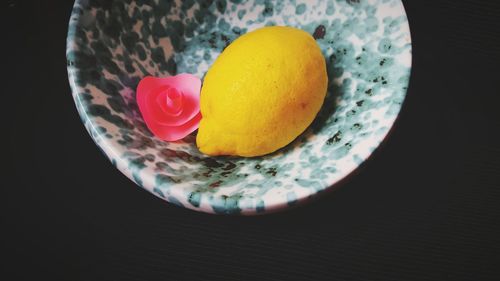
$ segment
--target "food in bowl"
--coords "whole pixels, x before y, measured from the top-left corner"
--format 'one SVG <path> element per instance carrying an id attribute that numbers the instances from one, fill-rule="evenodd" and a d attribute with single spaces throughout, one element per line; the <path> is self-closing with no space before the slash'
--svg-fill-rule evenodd
<path id="1" fill-rule="evenodd" d="M 275 151 L 290 143 L 310 125 L 321 108 L 326 94 L 328 80 L 325 60 L 320 49 L 312 36 L 306 32 L 296 28 L 281 26 L 272 26 L 258 29 L 241 36 L 226 48 L 210 68 L 205 78 L 201 93 L 201 109 L 202 117 L 196 141 L 201 152 L 212 156 L 227 155 L 251 157 L 264 155 Z"/>

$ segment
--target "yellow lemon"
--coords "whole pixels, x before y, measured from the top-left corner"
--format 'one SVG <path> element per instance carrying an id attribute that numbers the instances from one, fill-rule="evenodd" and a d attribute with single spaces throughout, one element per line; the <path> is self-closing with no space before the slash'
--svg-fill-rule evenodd
<path id="1" fill-rule="evenodd" d="M 202 117 L 196 141 L 200 151 L 208 155 L 233 155 L 249 157 L 268 154 L 290 143 L 310 125 L 322 106 L 326 93 L 328 80 L 325 60 L 317 44 L 311 35 L 299 29 L 279 26 L 261 28 L 241 36 L 226 48 L 214 63 L 206 74 L 201 92 L 200 103 Z"/>

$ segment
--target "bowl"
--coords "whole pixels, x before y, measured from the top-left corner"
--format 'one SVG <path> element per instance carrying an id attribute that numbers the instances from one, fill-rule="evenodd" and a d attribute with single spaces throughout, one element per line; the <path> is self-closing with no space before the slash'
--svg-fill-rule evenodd
<path id="1" fill-rule="evenodd" d="M 66 50 L 69 80 L 77 110 L 88 132 L 97 145 L 117 168 L 137 184 L 157 196 L 175 205 L 203 212 L 221 214 L 262 214 L 284 209 L 306 201 L 331 188 L 365 161 L 385 138 L 398 115 L 406 94 L 411 70 L 411 36 L 404 8 L 400 0 L 320 0 L 302 1 L 242 0 L 172 1 L 135 0 L 121 1 L 76 0 L 70 19 Z M 149 75 L 163 77 L 185 72 L 202 78 L 212 63 L 230 42 L 247 32 L 267 25 L 286 25 L 300 28 L 312 34 L 321 48 L 327 63 L 329 79 L 328 91 L 323 107 L 311 126 L 291 144 L 275 153 L 261 157 L 248 158 L 228 157 L 209 157 L 199 152 L 195 142 L 196 132 L 178 142 L 165 142 L 153 136 L 148 130 L 139 112 L 135 99 L 135 89 L 142 78 Z"/>

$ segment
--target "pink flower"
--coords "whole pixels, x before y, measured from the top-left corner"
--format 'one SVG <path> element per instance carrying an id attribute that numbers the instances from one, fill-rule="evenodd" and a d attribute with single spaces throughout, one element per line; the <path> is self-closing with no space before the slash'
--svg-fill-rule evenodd
<path id="1" fill-rule="evenodd" d="M 149 76 L 141 80 L 137 88 L 136 97 L 139 109 L 147 126 L 154 135 L 161 139 L 168 141 L 175 141 L 183 138 L 197 129 L 201 118 L 199 98 L 200 100 L 201 80 L 193 75 L 184 73 L 164 78 L 157 78 Z"/>

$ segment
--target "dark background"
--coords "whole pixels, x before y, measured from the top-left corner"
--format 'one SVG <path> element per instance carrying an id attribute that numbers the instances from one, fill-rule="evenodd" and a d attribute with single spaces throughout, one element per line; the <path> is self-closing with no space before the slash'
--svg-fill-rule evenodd
<path id="1" fill-rule="evenodd" d="M 472 0 L 405 1 L 413 38 L 413 72 L 407 99 L 391 136 L 370 160 L 333 192 L 313 203 L 288 212 L 258 217 L 234 217 L 207 215 L 171 206 L 136 186 L 112 166 L 96 147 L 80 122 L 71 96 L 66 73 L 65 40 L 72 1 L 41 0 L 31 1 L 2 0 L 0 8 L 2 40 L 1 81 L 2 139 L 8 141 L 0 155 L 3 165 L 1 181 L 0 228 L 1 280 L 239 280 L 250 277 L 257 280 L 499 280 L 500 238 L 500 112 L 498 104 L 500 73 L 500 2 Z"/>

